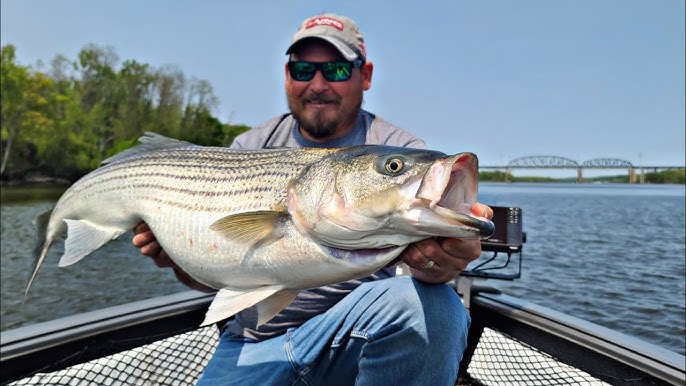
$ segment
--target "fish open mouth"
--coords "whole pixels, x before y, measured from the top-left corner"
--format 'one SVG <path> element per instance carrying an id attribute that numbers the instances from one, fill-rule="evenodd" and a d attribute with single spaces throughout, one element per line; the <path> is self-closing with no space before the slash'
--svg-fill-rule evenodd
<path id="1" fill-rule="evenodd" d="M 459 235 L 466 232 L 466 236 L 486 238 L 492 235 L 495 229 L 494 224 L 486 218 L 474 216 L 471 211 L 471 206 L 477 201 L 478 179 L 478 159 L 473 153 L 461 153 L 437 160 L 423 176 L 415 197 L 420 200 L 430 213 L 427 217 L 437 217 L 429 219 L 429 227 L 435 220 L 437 227 L 445 227 L 446 223 L 451 223 L 463 229 L 455 232 Z M 428 220 L 425 216 L 424 221 Z"/>

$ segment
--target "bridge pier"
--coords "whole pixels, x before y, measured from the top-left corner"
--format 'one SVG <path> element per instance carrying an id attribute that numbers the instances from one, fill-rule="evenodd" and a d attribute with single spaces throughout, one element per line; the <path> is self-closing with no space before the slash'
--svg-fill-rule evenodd
<path id="1" fill-rule="evenodd" d="M 577 183 L 583 183 L 583 177 L 582 170 L 583 169 L 579 168 L 577 170 Z"/>
<path id="2" fill-rule="evenodd" d="M 636 177 L 635 170 L 634 168 L 630 168 L 629 170 L 628 168 L 629 178 L 629 183 L 631 184 L 635 184 L 636 182 Z"/>

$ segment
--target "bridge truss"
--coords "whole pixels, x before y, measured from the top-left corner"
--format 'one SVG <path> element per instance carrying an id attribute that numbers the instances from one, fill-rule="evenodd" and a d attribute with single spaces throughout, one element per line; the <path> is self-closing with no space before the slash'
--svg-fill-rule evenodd
<path id="1" fill-rule="evenodd" d="M 567 158 L 556 156 L 552 156 L 540 155 L 538 156 L 530 156 L 517 158 L 510 161 L 507 165 L 507 169 L 516 168 L 536 168 L 540 169 L 557 168 L 570 168 L 577 169 L 581 166 L 575 161 Z"/>
<path id="2" fill-rule="evenodd" d="M 506 167 L 507 175 L 511 175 L 511 169 L 577 169 L 577 182 L 583 182 L 583 178 L 582 169 L 628 169 L 630 182 L 635 183 L 635 168 L 633 164 L 624 160 L 613 158 L 598 158 L 586 161 L 580 164 L 572 159 L 558 156 L 542 155 L 530 156 L 517 158 L 510 161 Z"/>
<path id="3" fill-rule="evenodd" d="M 582 168 L 612 169 L 614 168 L 627 169 L 635 169 L 634 165 L 631 162 L 619 159 L 613 158 L 598 158 L 590 160 L 584 161 L 581 165 Z"/>

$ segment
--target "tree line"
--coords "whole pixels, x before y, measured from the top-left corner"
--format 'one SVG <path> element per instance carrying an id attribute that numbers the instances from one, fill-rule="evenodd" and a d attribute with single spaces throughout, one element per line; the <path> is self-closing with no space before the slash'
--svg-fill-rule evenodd
<path id="1" fill-rule="evenodd" d="M 89 44 L 80 51 L 76 59 L 71 60 L 62 55 L 55 55 L 45 72 L 16 62 L 16 47 L 10 44 L 1 47 L 0 89 L 1 101 L 0 121 L 1 130 L 0 178 L 4 181 L 26 180 L 27 176 L 47 176 L 73 182 L 99 165 L 102 160 L 134 144 L 144 132 L 149 131 L 203 145 L 214 146 L 225 146 L 231 143 L 236 135 L 248 130 L 248 126 L 221 123 L 211 112 L 219 104 L 209 81 L 188 77 L 172 65 L 154 68 L 148 64 L 129 59 L 120 64 L 119 57 L 113 48 Z"/>

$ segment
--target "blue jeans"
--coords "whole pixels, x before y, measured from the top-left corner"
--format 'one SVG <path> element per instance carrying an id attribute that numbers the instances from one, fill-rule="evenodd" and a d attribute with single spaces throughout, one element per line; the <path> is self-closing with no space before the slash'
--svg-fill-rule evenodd
<path id="1" fill-rule="evenodd" d="M 224 333 L 197 386 L 239 385 L 454 385 L 460 361 L 465 347 L 470 319 L 457 294 L 447 285 L 424 284 L 408 276 L 402 276 L 362 284 L 328 311 L 311 319 L 300 327 L 290 329 L 283 335 L 264 341 L 256 341 Z"/>

